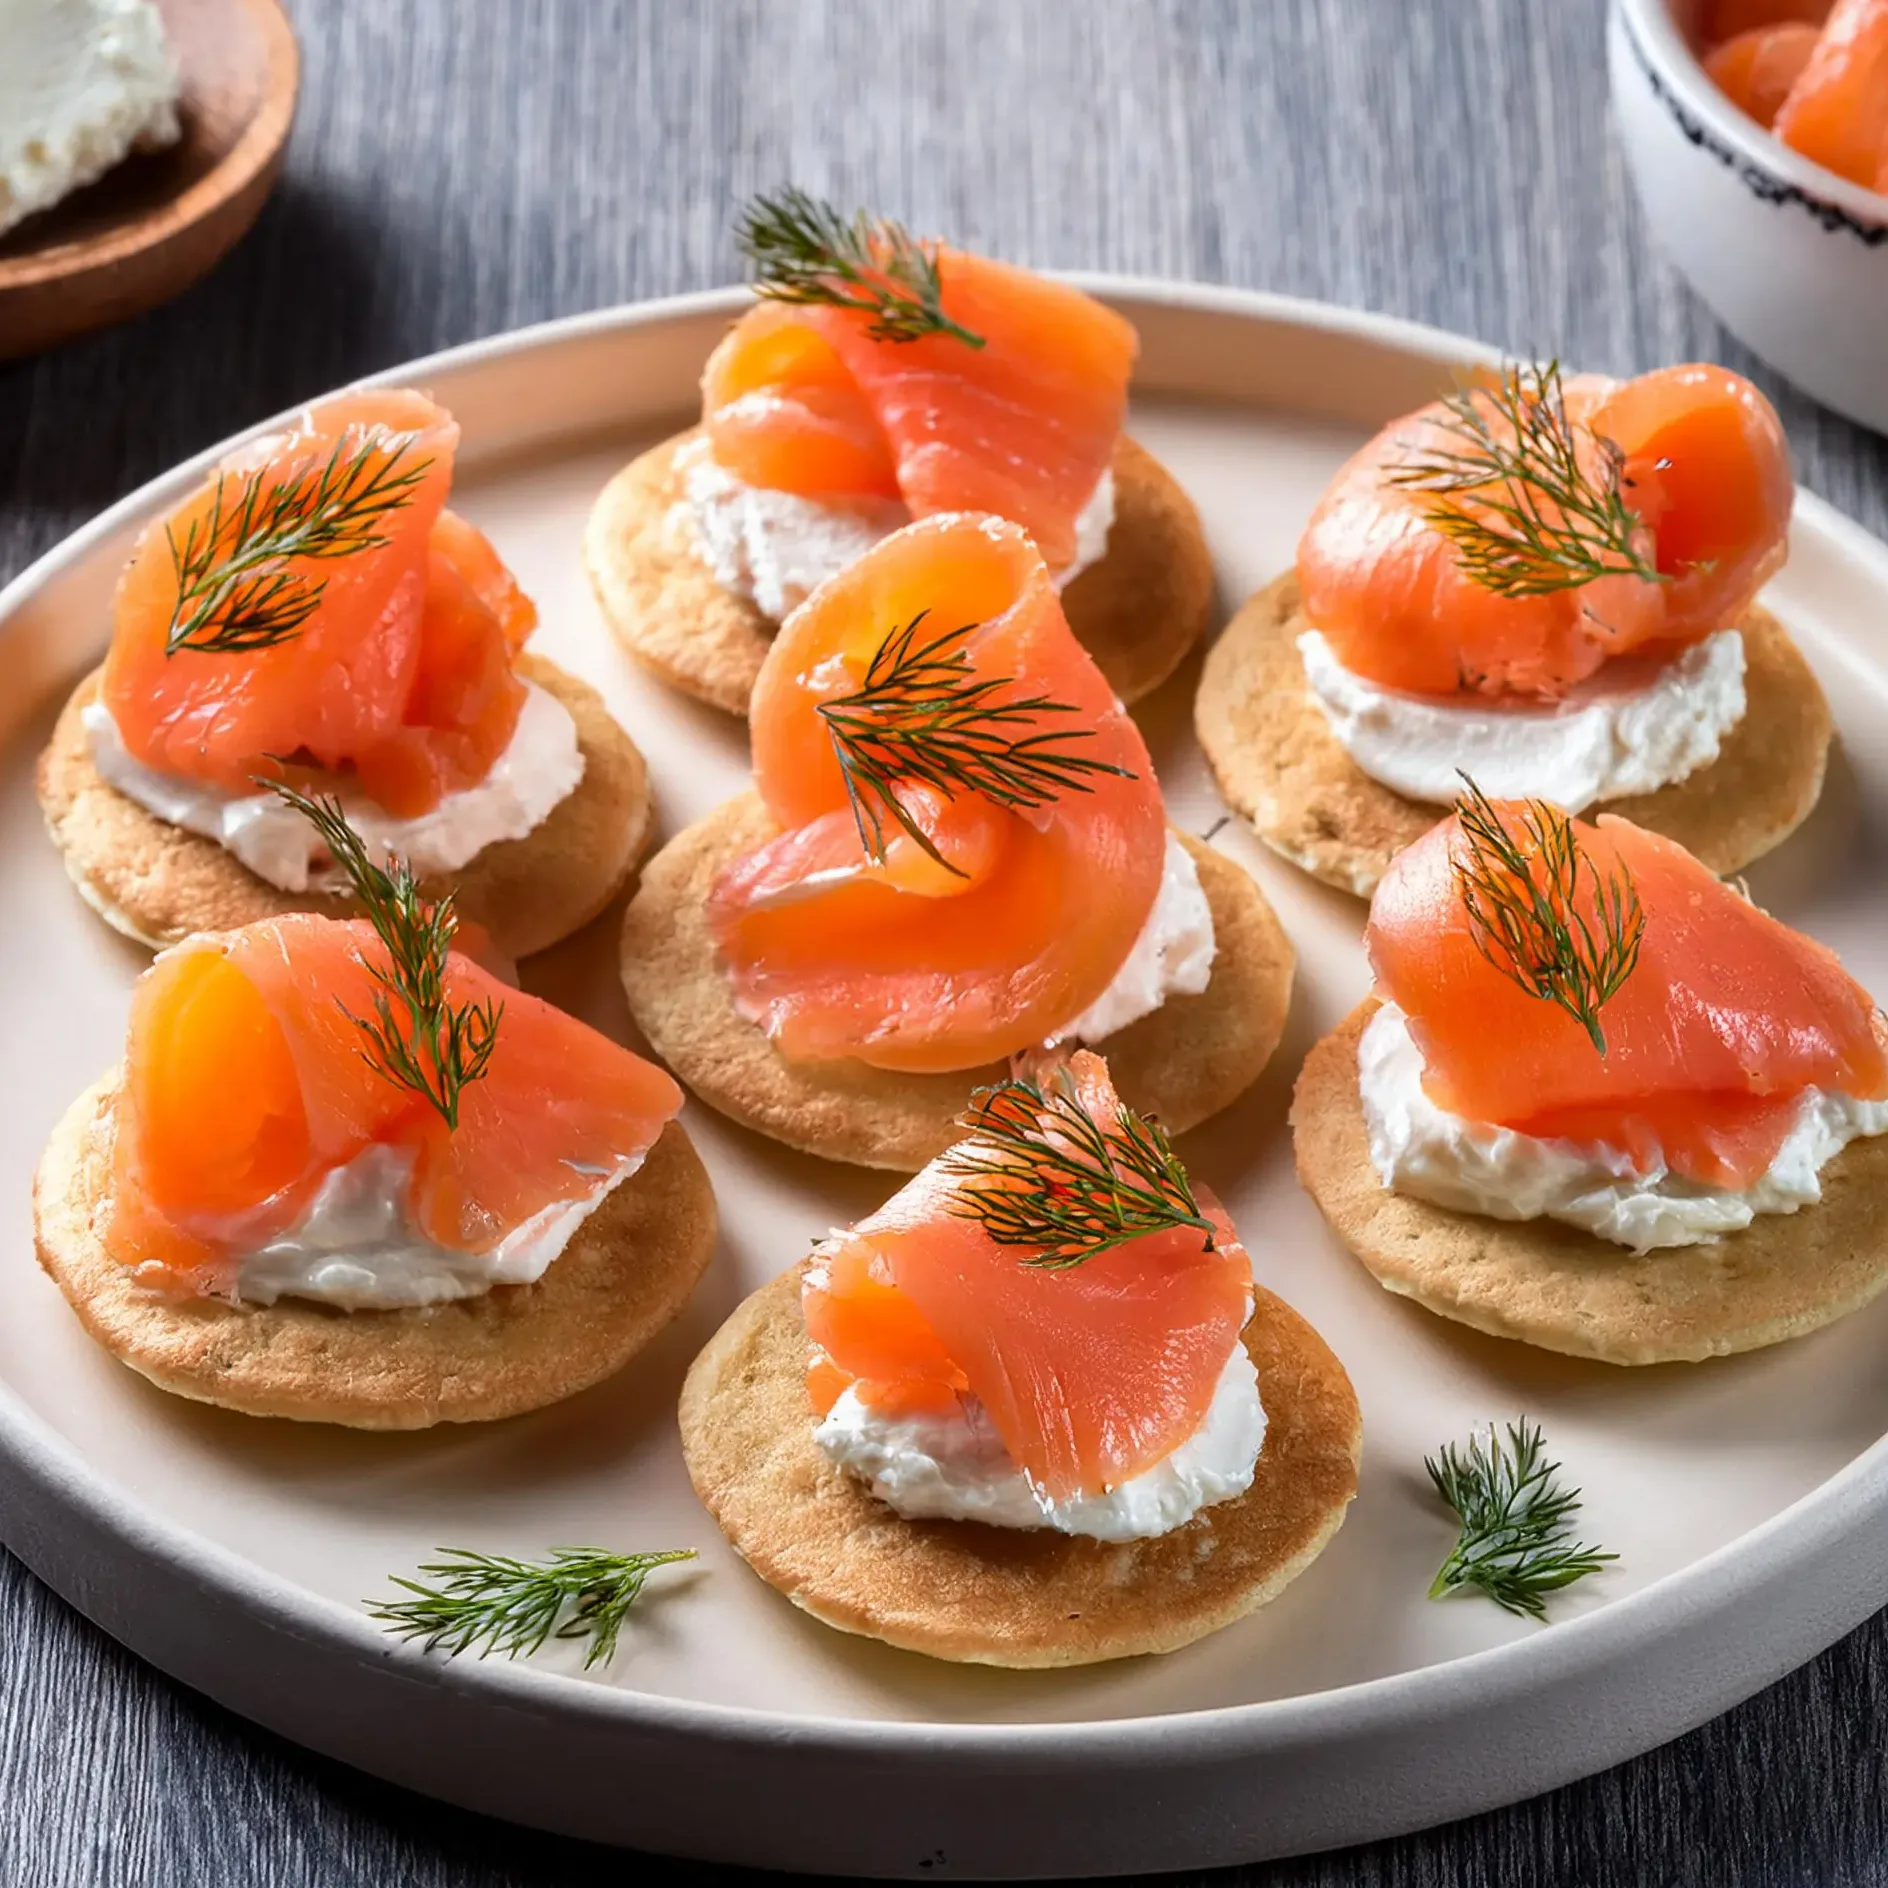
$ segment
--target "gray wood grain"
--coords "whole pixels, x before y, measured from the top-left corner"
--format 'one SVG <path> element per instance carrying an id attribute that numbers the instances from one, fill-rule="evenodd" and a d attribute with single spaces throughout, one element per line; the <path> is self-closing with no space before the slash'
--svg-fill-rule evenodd
<path id="1" fill-rule="evenodd" d="M 1607 124 L 1599 0 L 1081 0 L 299 0 L 306 90 L 283 187 L 252 236 L 214 276 L 167 310 L 32 363 L 0 368 L 0 580 L 152 473 L 272 409 L 405 357 L 544 317 L 733 279 L 727 213 L 746 191 L 790 178 L 1030 263 L 1197 277 L 1367 305 L 1612 371 L 1705 355 L 1754 372 L 1783 408 L 1806 485 L 1888 532 L 1888 445 L 1814 409 L 1754 366 L 1648 248 Z M 0 1881 L 9 1888 L 269 1884 L 503 1888 L 658 1877 L 706 1882 L 729 1872 L 636 1862 L 448 1812 L 296 1751 L 147 1671 L 0 1555 Z M 1888 1630 L 1879 1619 L 1799 1673 L 1694 1736 L 1602 1777 L 1496 1815 L 1363 1851 L 1243 1871 L 1264 1888 L 1521 1888 L 1530 1882 L 1772 1888 L 1888 1883 L 1883 1742 Z"/>

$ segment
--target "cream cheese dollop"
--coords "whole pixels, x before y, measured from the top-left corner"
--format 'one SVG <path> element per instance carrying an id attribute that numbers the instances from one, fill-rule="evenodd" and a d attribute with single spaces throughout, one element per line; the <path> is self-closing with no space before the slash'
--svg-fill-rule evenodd
<path id="1" fill-rule="evenodd" d="M 1115 1542 L 1159 1536 L 1182 1526 L 1204 1508 L 1244 1493 L 1251 1484 L 1267 1427 L 1255 1369 L 1243 1343 L 1234 1344 L 1200 1427 L 1162 1461 L 1104 1492 L 1054 1500 L 1042 1492 L 1010 1455 L 980 1401 L 964 1395 L 950 1413 L 890 1415 L 871 1408 L 849 1387 L 814 1431 L 814 1440 L 830 1462 L 865 1483 L 874 1495 L 905 1519 L 964 1519 L 998 1527 L 1041 1529 Z"/>
<path id="2" fill-rule="evenodd" d="M 584 775 L 584 760 L 573 718 L 561 702 L 537 684 L 529 684 L 512 739 L 483 782 L 443 797 L 434 809 L 410 819 L 394 818 L 357 792 L 340 795 L 347 819 L 377 861 L 398 853 L 420 876 L 456 871 L 492 844 L 526 837 L 576 788 Z M 81 713 L 94 764 L 107 783 L 168 823 L 213 839 L 265 881 L 289 892 L 346 892 L 347 882 L 306 820 L 272 793 L 236 794 L 148 767 L 129 752 L 107 707 L 95 698 Z"/>
<path id="3" fill-rule="evenodd" d="M 291 1226 L 241 1258 L 232 1295 L 237 1302 L 270 1306 L 283 1297 L 311 1300 L 349 1311 L 412 1308 L 479 1296 L 500 1284 L 527 1284 L 538 1281 L 605 1197 L 642 1167 L 643 1154 L 626 1157 L 596 1176 L 593 1187 L 574 1202 L 554 1202 L 510 1231 L 495 1247 L 483 1252 L 460 1251 L 436 1244 L 411 1220 L 409 1204 L 415 1155 L 412 1149 L 376 1143 L 326 1175 L 304 1214 Z"/>
<path id="4" fill-rule="evenodd" d="M 1207 988 L 1217 949 L 1211 910 L 1194 859 L 1176 834 L 1167 832 L 1162 877 L 1155 901 L 1130 953 L 1104 993 L 1055 1035 L 1055 1041 L 1099 1042 L 1158 1009 L 1171 994 L 1198 994 Z"/>
<path id="5" fill-rule="evenodd" d="M 1799 1114 L 1769 1168 L 1744 1190 L 1692 1182 L 1662 1166 L 1642 1172 L 1623 1151 L 1601 1144 L 1532 1136 L 1457 1115 L 1437 1106 L 1422 1085 L 1424 1062 L 1402 1009 L 1384 1002 L 1366 1025 L 1358 1046 L 1359 1083 L 1372 1161 L 1385 1187 L 1454 1210 L 1505 1220 L 1554 1218 L 1637 1252 L 1702 1243 L 1747 1228 L 1759 1214 L 1791 1214 L 1822 1199 L 1820 1170 L 1854 1139 L 1888 1132 L 1888 1101 L 1867 1101 L 1813 1088 L 1803 1094 Z"/>
<path id="6" fill-rule="evenodd" d="M 1466 772 L 1490 798 L 1539 797 L 1576 813 L 1597 802 L 1656 791 L 1715 761 L 1724 739 L 1746 713 L 1745 652 L 1741 632 L 1725 628 L 1658 664 L 1635 657 L 1616 658 L 1557 705 L 1517 706 L 1419 696 L 1386 688 L 1344 667 L 1321 632 L 1308 631 L 1297 640 L 1310 690 L 1335 738 L 1362 772 L 1409 799 L 1440 805 L 1454 804 Z"/>
<path id="7" fill-rule="evenodd" d="M 180 71 L 166 40 L 163 17 L 153 0 L 6 0 L 0 7 L 0 233 L 100 178 L 134 151 L 159 149 L 180 138 Z"/>
<path id="8" fill-rule="evenodd" d="M 814 497 L 747 485 L 716 461 L 706 437 L 689 443 L 676 457 L 684 488 L 683 519 L 723 589 L 753 603 L 767 617 L 780 622 L 828 579 L 855 562 L 880 541 L 913 521 L 903 501 L 874 495 Z M 1105 470 L 1076 521 L 1077 547 L 1074 560 L 1054 577 L 1060 588 L 1102 557 L 1114 519 L 1115 488 L 1112 470 Z"/>

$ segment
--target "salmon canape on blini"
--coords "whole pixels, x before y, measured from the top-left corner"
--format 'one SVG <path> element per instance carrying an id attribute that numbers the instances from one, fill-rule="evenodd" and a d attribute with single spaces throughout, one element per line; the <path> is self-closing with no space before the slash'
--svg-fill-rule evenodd
<path id="1" fill-rule="evenodd" d="M 313 830 L 266 789 L 283 778 L 337 796 L 372 854 L 405 858 L 430 893 L 455 892 L 460 912 L 513 958 L 544 949 L 589 921 L 619 892 L 649 839 L 651 801 L 643 759 L 591 688 L 524 649 L 538 616 L 488 539 L 446 507 L 460 430 L 446 411 L 418 392 L 346 393 L 234 451 L 187 501 L 143 535 L 118 585 L 108 658 L 72 695 L 39 766 L 39 793 L 49 829 L 80 892 L 115 927 L 152 948 L 296 910 L 346 913 L 347 879 Z"/>
<path id="2" fill-rule="evenodd" d="M 764 1134 L 824 1157 L 913 1172 L 951 1143 L 972 1089 L 999 1078 L 1009 1057 L 1046 1042 L 1102 1046 L 1128 1101 L 1178 1133 L 1228 1104 L 1257 1077 L 1282 1031 L 1294 966 L 1289 941 L 1250 875 L 1203 843 L 1170 829 L 1142 736 L 1069 628 L 1043 555 L 1020 527 L 994 518 L 944 514 L 906 526 L 824 585 L 782 627 L 755 687 L 752 721 L 755 790 L 680 833 L 650 862 L 624 922 L 622 969 L 632 1011 L 651 1046 L 704 1101 Z"/>
<path id="3" fill-rule="evenodd" d="M 1121 699 L 1134 702 L 1169 676 L 1208 626 L 1213 574 L 1197 512 L 1172 475 L 1122 431 L 1137 341 L 1130 323 L 1071 286 L 912 236 L 893 221 L 839 212 L 792 189 L 747 206 L 738 232 L 759 299 L 717 346 L 704 371 L 702 422 L 634 459 L 604 491 L 587 526 L 585 557 L 602 611 L 631 655 L 671 685 L 729 712 L 743 714 L 777 626 L 825 580 L 912 519 L 950 511 L 989 512 L 1025 527 L 1063 588 L 1069 623 Z"/>
<path id="4" fill-rule="evenodd" d="M 1777 415 L 1751 384 L 1719 366 L 1670 367 L 1622 383 L 1588 375 L 1564 382 L 1552 366 L 1483 373 L 1443 400 L 1390 424 L 1336 475 L 1301 536 L 1295 568 L 1247 601 L 1208 656 L 1196 705 L 1196 729 L 1225 796 L 1274 849 L 1326 882 L 1367 897 L 1391 858 L 1454 804 L 1465 772 L 1494 797 L 1542 797 L 1575 813 L 1596 807 L 1678 840 L 1714 871 L 1732 873 L 1780 842 L 1806 817 L 1819 796 L 1832 724 L 1820 686 L 1783 627 L 1754 598 L 1784 560 L 1794 486 Z"/>
<path id="5" fill-rule="evenodd" d="M 1874 1002 L 1825 947 L 1766 914 L 1674 842 L 1610 815 L 1590 825 L 1541 802 L 1490 801 L 1472 790 L 1455 814 L 1398 857 L 1376 891 L 1366 937 L 1376 994 L 1312 1050 L 1299 1079 L 1292 1115 L 1299 1174 L 1337 1234 L 1387 1288 L 1485 1332 L 1619 1365 L 1700 1359 L 1775 1343 L 1843 1317 L 1887 1285 L 1888 1033 Z"/>
<path id="6" fill-rule="evenodd" d="M 290 914 L 187 940 L 161 954 L 137 983 L 123 1061 L 74 1102 L 55 1131 L 35 1177 L 37 1255 L 98 1343 L 163 1390 L 251 1414 L 389 1430 L 501 1418 L 563 1399 L 616 1372 L 681 1309 L 711 1256 L 716 1220 L 710 1181 L 677 1117 L 683 1095 L 667 1074 L 456 951 L 452 903 L 429 903 L 401 863 L 377 867 L 340 816 L 340 803 L 283 792 L 352 876 L 366 919 Z"/>
<path id="7" fill-rule="evenodd" d="M 1067 1666 L 1180 1648 L 1273 1599 L 1333 1537 L 1356 1490 L 1361 1419 L 1345 1370 L 1308 1323 L 1261 1286 L 1225 1210 L 1187 1174 L 1159 1128 L 1119 1101 L 1102 1059 L 1085 1051 L 983 1092 L 963 1124 L 968 1134 L 850 1232 L 837 1233 L 738 1309 L 691 1367 L 680 1404 L 683 1450 L 696 1490 L 745 1562 L 795 1604 L 830 1626 L 943 1659 L 1018 1667 Z"/>

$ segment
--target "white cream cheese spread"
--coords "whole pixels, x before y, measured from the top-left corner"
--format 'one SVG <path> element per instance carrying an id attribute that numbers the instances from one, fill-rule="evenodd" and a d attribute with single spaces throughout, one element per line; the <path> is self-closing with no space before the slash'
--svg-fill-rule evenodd
<path id="1" fill-rule="evenodd" d="M 151 0 L 5 0 L 0 5 L 0 233 L 99 178 L 137 149 L 158 149 L 179 139 L 179 73 L 166 43 L 161 15 Z"/>
<path id="2" fill-rule="evenodd" d="M 1446 700 L 1389 690 L 1345 668 L 1321 633 L 1311 630 L 1297 639 L 1310 689 L 1337 740 L 1363 773 L 1410 799 L 1440 805 L 1454 804 L 1465 771 L 1489 797 L 1540 797 L 1575 813 L 1599 801 L 1646 793 L 1684 779 L 1717 758 L 1724 738 L 1746 713 L 1745 651 L 1739 631 L 1718 631 L 1660 664 L 1626 656 L 1610 662 L 1557 705 L 1503 707 L 1471 699 Z"/>
<path id="3" fill-rule="evenodd" d="M 684 514 L 712 571 L 725 589 L 755 604 L 765 616 L 781 621 L 827 579 L 855 562 L 880 541 L 913 521 L 903 501 L 872 495 L 817 498 L 747 485 L 716 462 L 706 438 L 691 443 L 678 457 L 685 491 Z M 1103 556 L 1114 516 L 1114 477 L 1105 471 L 1076 521 L 1077 545 L 1074 561 L 1055 577 L 1061 587 Z"/>
<path id="4" fill-rule="evenodd" d="M 1227 1359 L 1201 1427 L 1163 1460 L 1105 1492 L 1050 1500 L 1011 1457 L 983 1407 L 974 1397 L 963 1397 L 953 1413 L 891 1416 L 874 1410 L 848 1388 L 814 1431 L 815 1441 L 834 1465 L 866 1483 L 873 1494 L 906 1519 L 948 1518 L 1013 1528 L 1048 1529 L 1112 1542 L 1154 1537 L 1178 1528 L 1207 1506 L 1241 1495 L 1251 1484 L 1267 1426 L 1255 1370 L 1242 1343 Z"/>
<path id="5" fill-rule="evenodd" d="M 467 1252 L 437 1245 L 410 1219 L 409 1204 L 414 1157 L 411 1150 L 377 1143 L 327 1174 L 299 1221 L 242 1258 L 233 1293 L 238 1302 L 271 1305 L 283 1296 L 314 1300 L 348 1310 L 413 1308 L 481 1295 L 498 1284 L 528 1284 L 540 1278 L 606 1196 L 642 1166 L 640 1153 L 597 1175 L 592 1189 L 575 1201 L 553 1203 L 517 1226 L 489 1251 Z"/>
<path id="6" fill-rule="evenodd" d="M 511 742 L 482 782 L 446 796 L 429 812 L 406 820 L 393 817 L 359 794 L 341 794 L 345 814 L 371 854 L 381 861 L 397 852 L 420 875 L 456 871 L 488 846 L 530 834 L 580 784 L 585 766 L 573 719 L 556 697 L 530 683 Z M 215 840 L 265 881 L 287 891 L 344 892 L 346 881 L 305 819 L 272 793 L 235 794 L 148 767 L 130 754 L 108 709 L 95 699 L 82 712 L 95 766 L 107 783 L 168 823 Z"/>
<path id="7" fill-rule="evenodd" d="M 1129 955 L 1106 990 L 1088 1008 L 1057 1033 L 1055 1040 L 1097 1043 L 1154 1011 L 1172 994 L 1198 994 L 1207 988 L 1217 950 L 1212 915 L 1194 860 L 1180 839 L 1170 831 L 1167 835 L 1162 877 L 1153 907 Z"/>
<path id="8" fill-rule="evenodd" d="M 1599 1144 L 1531 1136 L 1450 1113 L 1433 1103 L 1422 1085 L 1423 1059 L 1401 1008 L 1385 1002 L 1370 1020 L 1358 1045 L 1359 1080 L 1372 1160 L 1385 1187 L 1452 1209 L 1504 1220 L 1554 1218 L 1636 1251 L 1701 1243 L 1741 1230 L 1759 1214 L 1792 1213 L 1821 1199 L 1820 1170 L 1853 1139 L 1888 1132 L 1888 1101 L 1863 1101 L 1815 1088 L 1805 1091 L 1798 1116 L 1768 1169 L 1742 1191 L 1688 1181 L 1663 1166 L 1641 1172 L 1624 1152 Z"/>

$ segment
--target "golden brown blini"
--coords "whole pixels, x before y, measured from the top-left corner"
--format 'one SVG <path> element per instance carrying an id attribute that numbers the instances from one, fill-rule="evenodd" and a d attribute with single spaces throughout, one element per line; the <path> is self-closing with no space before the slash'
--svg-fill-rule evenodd
<path id="1" fill-rule="evenodd" d="M 37 770 L 38 792 L 49 832 L 82 896 L 116 929 L 155 950 L 199 931 L 229 929 L 294 910 L 346 916 L 348 901 L 320 893 L 288 893 L 262 880 L 214 840 L 169 824 L 109 785 L 94 765 L 80 715 L 99 687 L 97 672 L 82 681 L 66 705 Z M 520 958 L 547 948 L 592 920 L 618 895 L 646 849 L 653 826 L 653 802 L 643 756 L 592 688 L 538 655 L 520 655 L 517 672 L 555 696 L 574 717 L 585 765 L 579 786 L 528 837 L 489 846 L 458 872 L 425 881 L 431 896 L 453 891 L 460 914 L 482 926 L 504 954 Z"/>
<path id="2" fill-rule="evenodd" d="M 806 1381 L 808 1342 L 800 1306 L 800 1267 L 748 1298 L 709 1343 L 688 1373 L 679 1410 L 684 1453 L 697 1493 L 749 1566 L 796 1605 L 830 1626 L 941 1659 L 1019 1668 L 1068 1666 L 1173 1650 L 1228 1625 L 1272 1599 L 1312 1562 L 1336 1532 L 1356 1489 L 1361 1419 L 1345 1371 L 1315 1331 L 1281 1301 L 1260 1287 L 1243 1340 L 1257 1371 L 1268 1426 L 1251 1488 L 1161 1537 L 1122 1543 L 958 1521 L 907 1521 L 830 1463 L 815 1442 Z"/>
<path id="3" fill-rule="evenodd" d="M 654 1051 L 681 1081 L 719 1111 L 789 1146 L 827 1158 L 911 1173 L 962 1136 L 956 1123 L 974 1088 L 1002 1077 L 1000 1066 L 930 1076 L 881 1070 L 857 1061 L 791 1062 L 735 1006 L 732 984 L 718 961 L 705 914 L 709 891 L 722 868 L 765 841 L 775 829 L 758 796 L 746 793 L 682 832 L 651 860 L 626 915 L 621 966 L 633 1016 Z M 1259 888 L 1241 867 L 1184 834 L 1212 911 L 1217 949 L 1209 987 L 1197 996 L 1172 996 L 1156 1011 L 1095 1046 L 1106 1055 L 1123 1100 L 1178 1134 L 1230 1104 L 1259 1075 L 1283 1031 L 1295 963 L 1289 940 Z"/>
<path id="4" fill-rule="evenodd" d="M 684 1129 L 671 1121 L 636 1174 L 608 1195 L 539 1280 L 427 1308 L 352 1312 L 286 1297 L 269 1307 L 149 1292 L 107 1252 L 95 1228 L 111 1182 L 111 1121 L 119 1074 L 115 1069 L 73 1103 L 52 1136 L 35 1177 L 34 1205 L 36 1252 L 94 1340 L 157 1386 L 180 1396 L 253 1415 L 390 1431 L 498 1419 L 558 1402 L 616 1373 L 679 1313 L 711 1259 L 717 1213 L 708 1177 Z"/>
<path id="5" fill-rule="evenodd" d="M 1225 798 L 1275 850 L 1320 880 L 1368 897 L 1392 857 L 1440 820 L 1448 809 L 1407 799 L 1364 774 L 1336 740 L 1308 686 L 1296 639 L 1306 630 L 1295 574 L 1287 573 L 1246 601 L 1208 653 L 1196 704 L 1197 733 Z M 1780 623 L 1766 609 L 1753 605 L 1741 626 L 1746 644 L 1748 712 L 1726 738 L 1716 760 L 1684 780 L 1653 793 L 1599 804 L 1585 815 L 1616 814 L 1681 843 L 1721 876 L 1736 872 L 1780 843 L 1808 816 L 1820 794 L 1832 728 L 1829 708 L 1812 671 Z"/>
<path id="6" fill-rule="evenodd" d="M 1376 1003 L 1369 1001 L 1314 1047 L 1299 1077 L 1291 1115 L 1299 1176 L 1339 1238 L 1387 1289 L 1478 1330 L 1564 1353 L 1622 1365 L 1698 1360 L 1778 1343 L 1844 1317 L 1888 1286 L 1888 1227 L 1880 1207 L 1888 1192 L 1888 1136 L 1855 1140 L 1822 1170 L 1823 1200 L 1794 1214 L 1761 1215 L 1746 1229 L 1715 1241 L 1640 1254 L 1549 1218 L 1509 1222 L 1450 1210 L 1385 1188 L 1371 1159 L 1359 1085 L 1357 1045 Z"/>
<path id="7" fill-rule="evenodd" d="M 695 427 L 643 453 L 615 476 L 596 502 L 583 538 L 585 561 L 602 611 L 626 650 L 658 677 L 687 694 L 733 714 L 743 715 L 776 625 L 753 604 L 725 590 L 702 555 L 675 456 L 701 435 Z M 1212 608 L 1212 566 L 1196 509 L 1176 481 L 1146 450 L 1124 436 L 1115 454 L 1116 515 L 1105 556 L 1070 583 L 1061 600 L 1071 627 L 1123 701 L 1138 701 L 1170 676 L 1206 629 Z"/>

